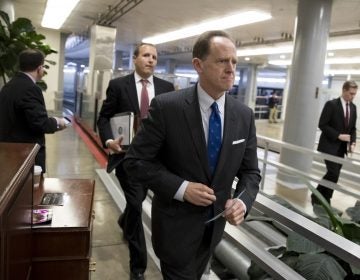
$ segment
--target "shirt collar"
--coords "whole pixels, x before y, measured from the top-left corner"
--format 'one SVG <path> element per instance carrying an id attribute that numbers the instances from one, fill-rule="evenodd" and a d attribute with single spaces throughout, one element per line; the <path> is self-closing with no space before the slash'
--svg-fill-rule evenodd
<path id="1" fill-rule="evenodd" d="M 197 83 L 197 88 L 199 103 L 201 110 L 205 112 L 205 111 L 209 110 L 214 101 L 215 102 L 219 105 L 218 106 L 219 110 L 222 115 L 224 113 L 225 97 L 225 92 L 219 99 L 215 100 L 209 95 L 205 92 L 205 90 L 201 87 L 199 83 Z"/>
<path id="2" fill-rule="evenodd" d="M 138 83 L 143 79 L 135 70 L 134 72 L 135 82 Z M 146 81 L 147 79 L 149 83 L 153 85 L 154 84 L 153 81 L 153 75 L 152 75 L 146 79 Z"/>
<path id="3" fill-rule="evenodd" d="M 350 105 L 350 101 L 345 101 L 345 100 L 341 95 L 340 99 L 343 106 L 344 107 L 346 107 L 346 103 L 349 103 Z"/>
<path id="4" fill-rule="evenodd" d="M 36 81 L 33 76 L 28 73 L 24 72 L 20 72 L 26 75 L 35 83 L 36 83 Z"/>

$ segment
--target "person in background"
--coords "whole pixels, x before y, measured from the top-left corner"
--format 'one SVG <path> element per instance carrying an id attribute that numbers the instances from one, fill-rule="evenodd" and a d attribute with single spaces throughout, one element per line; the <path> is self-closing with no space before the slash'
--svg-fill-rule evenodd
<path id="1" fill-rule="evenodd" d="M 38 143 L 41 147 L 35 159 L 35 164 L 41 166 L 43 174 L 46 171 L 45 133 L 54 133 L 65 128 L 66 124 L 64 118 L 50 117 L 48 116 L 42 91 L 35 83 L 41 80 L 44 75 L 44 62 L 45 56 L 41 51 L 32 49 L 26 49 L 19 54 L 18 61 L 20 71 L 3 87 L 0 93 L 0 142 L 28 143 Z"/>
<path id="2" fill-rule="evenodd" d="M 279 98 L 277 95 L 276 91 L 273 91 L 271 97 L 270 97 L 268 102 L 269 112 L 269 123 L 277 123 L 277 107 L 279 103 Z"/>
<path id="3" fill-rule="evenodd" d="M 163 94 L 154 98 L 151 103 L 148 118 L 143 122 L 128 151 L 122 164 L 130 176 L 148 186 L 154 193 L 152 201 L 152 241 L 154 250 L 160 261 L 162 275 L 165 280 L 181 279 L 188 280 L 200 279 L 215 248 L 222 238 L 226 221 L 234 225 L 239 225 L 250 210 L 257 194 L 261 177 L 258 167 L 256 130 L 252 110 L 226 93 L 233 86 L 237 60 L 235 44 L 228 34 L 222 31 L 208 31 L 199 36 L 193 48 L 193 65 L 199 76 L 198 82 L 195 86 L 172 93 Z M 234 195 L 231 194 L 234 177 L 238 178 Z M 225 209 L 225 213 L 214 218 Z"/>
<path id="4" fill-rule="evenodd" d="M 104 146 L 114 153 L 117 153 L 121 160 L 125 153 L 121 149 L 121 139 L 113 139 L 110 123 L 110 119 L 116 114 L 126 112 L 133 112 L 142 119 L 146 119 L 150 100 L 156 95 L 175 90 L 173 84 L 169 82 L 156 77 L 153 75 L 157 62 L 157 51 L 154 45 L 143 43 L 134 48 L 133 60 L 135 67 L 135 72 L 129 75 L 111 80 L 108 86 L 105 99 L 102 106 L 97 123 L 99 130 L 99 135 Z M 125 173 L 120 164 L 116 168 L 116 175 L 124 192 L 126 203 L 126 207 L 118 222 L 123 231 L 124 237 L 128 242 L 130 257 L 130 279 L 144 279 L 144 275 L 147 265 L 147 253 L 144 232 L 142 222 L 142 203 L 147 194 L 146 183 L 144 186 L 133 181 Z"/>
<path id="5" fill-rule="evenodd" d="M 356 107 L 352 102 L 357 92 L 358 86 L 354 81 L 347 81 L 343 84 L 342 91 L 342 95 L 338 98 L 326 102 L 321 114 L 319 121 L 319 127 L 321 131 L 318 147 L 318 151 L 343 158 L 347 153 L 351 153 L 354 151 L 356 142 L 356 126 L 357 114 Z M 324 179 L 334 183 L 338 182 L 339 177 L 342 165 L 338 163 L 327 160 L 325 160 L 325 163 L 327 171 L 323 178 Z M 333 194 L 333 190 L 325 186 L 319 184 L 317 188 L 319 191 L 329 203 Z M 311 198 L 312 204 L 316 203 L 320 203 L 312 193 Z"/>

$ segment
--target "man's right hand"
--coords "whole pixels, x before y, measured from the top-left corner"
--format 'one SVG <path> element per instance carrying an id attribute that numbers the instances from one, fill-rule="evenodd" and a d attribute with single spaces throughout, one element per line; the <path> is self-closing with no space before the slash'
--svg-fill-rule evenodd
<path id="1" fill-rule="evenodd" d="M 55 119 L 57 123 L 57 129 L 58 131 L 62 130 L 66 128 L 66 123 L 64 118 L 54 117 L 52 118 L 56 118 Z"/>
<path id="2" fill-rule="evenodd" d="M 184 200 L 185 200 L 195 205 L 200 206 L 207 206 L 212 204 L 216 199 L 213 189 L 212 189 L 205 185 L 200 183 L 189 182 L 184 194 Z"/>
<path id="3" fill-rule="evenodd" d="M 342 141 L 346 142 L 350 142 L 350 135 L 348 134 L 340 134 L 338 137 L 339 140 Z"/>
<path id="4" fill-rule="evenodd" d="M 121 136 L 120 138 L 113 140 L 109 140 L 107 143 L 107 148 L 111 150 L 111 151 L 115 153 L 120 153 L 124 151 L 121 148 L 121 144 L 123 139 Z"/>

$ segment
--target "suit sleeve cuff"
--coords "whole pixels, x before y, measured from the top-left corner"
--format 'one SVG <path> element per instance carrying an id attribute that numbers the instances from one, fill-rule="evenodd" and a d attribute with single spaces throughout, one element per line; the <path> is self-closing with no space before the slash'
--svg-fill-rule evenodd
<path id="1" fill-rule="evenodd" d="M 174 199 L 184 202 L 184 194 L 189 183 L 189 182 L 185 180 L 180 186 L 176 193 L 175 194 Z"/>
<path id="2" fill-rule="evenodd" d="M 245 210 L 244 213 L 246 214 L 247 213 L 247 209 L 246 205 L 241 199 L 237 198 L 238 201 L 241 202 Z"/>
<path id="3" fill-rule="evenodd" d="M 105 146 L 108 147 L 109 142 L 112 141 L 113 141 L 113 139 L 109 139 L 105 141 Z"/>

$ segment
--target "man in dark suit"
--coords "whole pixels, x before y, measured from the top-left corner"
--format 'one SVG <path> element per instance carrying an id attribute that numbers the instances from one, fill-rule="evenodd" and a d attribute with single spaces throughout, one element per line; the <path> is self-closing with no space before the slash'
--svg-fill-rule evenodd
<path id="1" fill-rule="evenodd" d="M 3 87 L 0 93 L 0 142 L 38 143 L 41 147 L 35 159 L 35 164 L 42 167 L 42 172 L 46 172 L 45 165 L 45 133 L 53 133 L 66 127 L 64 119 L 55 117 L 48 117 L 45 105 L 43 94 L 41 90 L 35 83 L 41 80 L 44 74 L 44 54 L 38 50 L 26 49 L 19 54 L 19 72 Z"/>
<path id="2" fill-rule="evenodd" d="M 133 59 L 135 67 L 135 72 L 129 75 L 111 80 L 107 89 L 106 96 L 101 109 L 98 121 L 99 134 L 104 146 L 108 148 L 115 153 L 119 153 L 118 157 L 122 158 L 124 154 L 120 147 L 121 143 L 121 139 L 113 139 L 109 121 L 116 113 L 133 112 L 143 119 L 146 118 L 149 102 L 156 95 L 174 90 L 173 84 L 153 76 L 154 69 L 157 63 L 157 52 L 154 45 L 143 43 L 136 47 L 133 55 Z M 147 192 L 147 188 L 134 182 L 126 175 L 121 166 L 116 167 L 116 175 L 124 192 L 127 204 L 124 212 L 119 219 L 119 224 L 123 230 L 124 236 L 128 243 L 130 254 L 130 268 L 131 274 L 130 279 L 144 279 L 143 275 L 147 264 L 147 253 L 143 227 L 141 218 L 142 212 L 142 203 L 146 196 Z M 143 95 L 147 93 L 148 97 Z M 143 80 L 146 80 L 145 85 Z"/>
<path id="3" fill-rule="evenodd" d="M 226 221 L 234 225 L 239 225 L 250 210 L 257 194 L 261 177 L 258 169 L 256 132 L 253 112 L 239 101 L 224 93 L 233 87 L 237 60 L 235 44 L 228 34 L 222 31 L 210 31 L 200 35 L 193 48 L 193 65 L 199 76 L 199 82 L 193 87 L 161 95 L 152 100 L 148 117 L 143 123 L 123 161 L 124 168 L 131 176 L 147 185 L 154 193 L 152 204 L 152 241 L 155 252 L 159 258 L 164 279 L 200 279 L 213 252 L 222 237 Z M 235 177 L 239 178 L 232 196 L 232 185 Z M 210 220 L 225 209 L 227 210 L 218 219 Z"/>
<path id="4" fill-rule="evenodd" d="M 352 102 L 357 92 L 358 86 L 354 81 L 347 81 L 343 84 L 341 97 L 326 102 L 321 114 L 319 121 L 319 127 L 321 131 L 321 134 L 318 146 L 318 151 L 330 154 L 335 156 L 342 157 L 349 152 L 354 152 L 356 141 L 356 122 L 357 116 L 356 107 Z M 336 183 L 338 182 L 339 177 L 342 165 L 331 161 L 325 160 L 327 171 L 323 178 L 324 179 Z M 329 203 L 333 194 L 333 190 L 325 186 L 318 185 L 317 189 Z M 312 204 L 319 203 L 314 195 L 311 195 Z"/>

